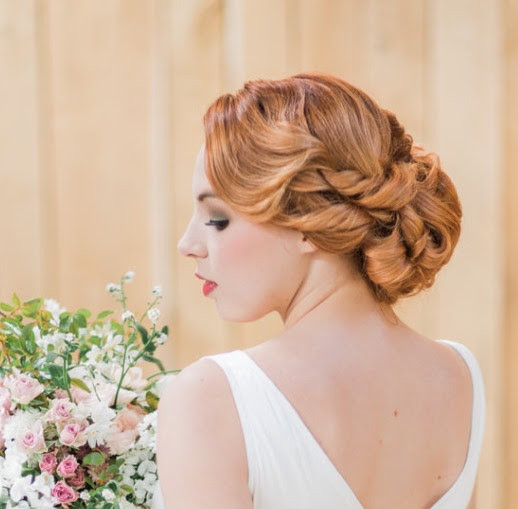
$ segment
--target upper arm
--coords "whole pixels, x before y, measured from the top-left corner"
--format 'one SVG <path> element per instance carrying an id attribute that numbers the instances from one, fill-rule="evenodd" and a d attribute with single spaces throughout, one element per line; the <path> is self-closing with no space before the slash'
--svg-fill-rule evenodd
<path id="1" fill-rule="evenodd" d="M 239 419 L 225 374 L 217 364 L 208 359 L 201 359 L 186 368 L 168 383 L 161 396 L 158 409 L 157 465 L 165 508 L 184 509 L 211 508 L 215 509 L 252 508 L 252 501 L 248 486 L 248 472 L 243 457 L 244 444 Z"/>

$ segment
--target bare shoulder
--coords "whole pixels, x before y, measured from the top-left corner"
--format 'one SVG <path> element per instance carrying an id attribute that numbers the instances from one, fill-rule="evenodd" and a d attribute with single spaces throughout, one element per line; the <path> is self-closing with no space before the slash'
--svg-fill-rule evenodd
<path id="1" fill-rule="evenodd" d="M 166 506 L 173 505 L 179 509 L 186 507 L 245 508 L 252 502 L 248 487 L 248 475 L 244 445 L 238 416 L 228 382 L 222 369 L 210 359 L 200 359 L 182 370 L 176 377 L 172 378 L 162 392 L 158 408 L 157 460 L 159 477 Z"/>
<path id="2" fill-rule="evenodd" d="M 210 406 L 214 406 L 217 411 L 217 405 L 213 405 L 215 399 L 221 397 L 228 385 L 225 374 L 217 364 L 209 359 L 201 358 L 183 369 L 180 373 L 172 378 L 165 387 L 160 400 L 159 407 L 161 412 L 167 412 L 171 405 L 168 403 L 179 403 L 178 398 L 193 405 L 197 412 L 210 411 Z M 198 405 L 200 402 L 205 404 Z"/>

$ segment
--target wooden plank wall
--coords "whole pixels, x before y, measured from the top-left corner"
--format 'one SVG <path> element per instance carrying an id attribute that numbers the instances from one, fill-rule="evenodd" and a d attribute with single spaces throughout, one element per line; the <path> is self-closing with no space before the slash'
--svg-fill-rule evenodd
<path id="1" fill-rule="evenodd" d="M 182 367 L 202 355 L 255 344 L 278 332 L 282 326 L 278 316 L 268 316 L 253 324 L 225 323 L 218 316 L 212 300 L 202 298 L 199 281 L 193 277 L 195 262 L 180 257 L 175 248 L 192 212 L 191 175 L 195 157 L 203 140 L 201 116 L 210 102 L 222 92 L 234 91 L 248 78 L 278 78 L 305 70 L 333 72 L 371 93 L 383 106 L 394 111 L 416 140 L 437 151 L 458 188 L 464 208 L 463 232 L 456 253 L 431 290 L 397 306 L 400 313 L 412 325 L 432 337 L 446 337 L 466 343 L 478 356 L 486 381 L 488 416 L 479 480 L 479 507 L 510 508 L 518 505 L 518 490 L 511 481 L 518 476 L 518 441 L 512 431 L 518 427 L 517 318 L 518 273 L 514 262 L 518 256 L 518 211 L 514 195 L 518 186 L 518 131 L 513 113 L 518 113 L 518 3 L 514 0 L 413 0 L 123 0 L 0 0 L 0 169 L 2 196 L 0 203 L 0 299 L 6 300 L 14 289 L 26 298 L 41 294 L 56 298 L 70 309 L 83 306 L 98 310 L 116 305 L 103 287 L 129 269 L 138 275 L 128 290 L 136 312 L 144 306 L 154 283 L 164 287 L 163 321 L 172 325 L 171 341 L 161 352 L 167 368 Z"/>
<path id="2" fill-rule="evenodd" d="M 502 103 L 504 110 L 504 192 L 502 196 L 502 205 L 505 254 L 504 272 L 505 276 L 505 314 L 504 318 L 505 334 L 505 363 L 502 367 L 505 374 L 504 427 L 502 439 L 505 444 L 505 454 L 503 468 L 505 507 L 510 509 L 518 504 L 518 437 L 516 433 L 518 426 L 518 372 L 517 368 L 518 352 L 518 202 L 518 125 L 516 121 L 518 117 L 518 0 L 505 0 L 503 16 L 504 60 L 504 94 Z"/>

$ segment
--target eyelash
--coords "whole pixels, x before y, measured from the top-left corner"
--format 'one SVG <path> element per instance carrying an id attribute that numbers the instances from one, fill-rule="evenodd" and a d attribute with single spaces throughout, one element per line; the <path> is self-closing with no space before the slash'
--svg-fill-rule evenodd
<path id="1" fill-rule="evenodd" d="M 221 231 L 225 229 L 228 225 L 229 221 L 227 220 L 209 220 L 209 222 L 204 224 L 211 226 L 216 226 L 217 231 Z"/>

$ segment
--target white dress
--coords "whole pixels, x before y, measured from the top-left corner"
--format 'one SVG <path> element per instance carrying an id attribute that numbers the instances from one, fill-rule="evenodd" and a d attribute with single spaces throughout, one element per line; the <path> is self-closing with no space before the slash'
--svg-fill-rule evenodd
<path id="1" fill-rule="evenodd" d="M 228 379 L 238 411 L 244 436 L 249 472 L 249 488 L 252 495 L 254 509 L 363 509 L 353 491 L 335 467 L 304 423 L 295 409 L 255 361 L 242 350 L 204 356 L 212 359 L 221 366 Z M 485 424 L 485 399 L 483 378 L 476 359 L 470 350 L 460 343 L 448 340 L 437 340 L 453 347 L 462 357 L 469 368 L 473 384 L 473 399 L 470 440 L 466 460 L 462 471 L 453 485 L 430 509 L 464 509 L 468 505 L 475 483 Z M 157 482 L 152 509 L 164 509 L 159 483 Z"/>

